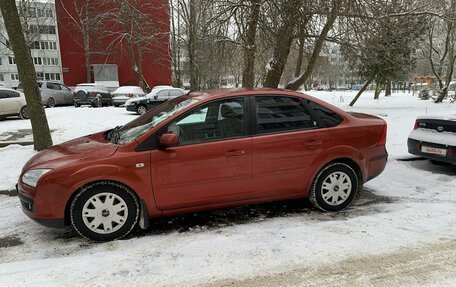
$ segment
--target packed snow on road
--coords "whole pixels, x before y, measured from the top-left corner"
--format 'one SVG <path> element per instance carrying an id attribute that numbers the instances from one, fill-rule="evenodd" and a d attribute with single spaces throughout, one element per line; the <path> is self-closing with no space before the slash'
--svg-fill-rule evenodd
<path id="1" fill-rule="evenodd" d="M 374 100 L 372 94 L 364 93 L 353 109 L 347 105 L 356 93 L 351 92 L 308 92 L 346 110 L 378 115 L 387 121 L 389 161 L 383 174 L 367 183 L 362 194 L 348 209 L 338 213 L 324 213 L 314 209 L 304 200 L 248 206 L 153 220 L 152 226 L 148 230 L 135 232 L 125 239 L 106 243 L 93 243 L 83 239 L 71 230 L 54 230 L 38 225 L 23 214 L 17 197 L 0 194 L 0 286 L 278 286 L 456 286 L 456 276 L 453 271 L 456 266 L 456 167 L 434 164 L 427 160 L 413 158 L 407 152 L 407 138 L 418 115 L 456 115 L 456 105 L 446 102 L 439 104 L 420 100 L 408 93 L 395 93 L 390 97 Z M 54 143 L 59 143 L 87 134 L 123 124 L 137 117 L 121 108 L 88 108 L 61 107 L 46 109 Z M 0 191 L 13 189 L 24 163 L 35 154 L 31 146 L 12 145 L 0 149 Z M 31 128 L 29 121 L 9 119 L 0 121 L 0 135 L 13 131 Z"/>

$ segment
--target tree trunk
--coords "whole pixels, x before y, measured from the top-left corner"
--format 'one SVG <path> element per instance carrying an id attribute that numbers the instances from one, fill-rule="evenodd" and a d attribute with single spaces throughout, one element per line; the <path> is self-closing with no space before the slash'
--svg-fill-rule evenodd
<path id="1" fill-rule="evenodd" d="M 298 58 L 296 64 L 295 73 L 294 75 L 296 79 L 301 73 L 301 69 L 304 55 L 304 53 L 305 35 L 303 31 L 301 31 L 301 34 L 299 40 Z"/>
<path id="2" fill-rule="evenodd" d="M 30 117 L 31 121 L 35 150 L 40 151 L 52 146 L 52 140 L 45 112 L 41 100 L 40 92 L 37 83 L 36 74 L 31 55 L 25 40 L 18 12 L 16 6 L 15 0 L 0 0 L 0 7 L 3 17 L 4 23 L 14 54 L 19 75 L 23 88 L 27 104 L 27 111 Z"/>
<path id="3" fill-rule="evenodd" d="M 392 92 L 391 80 L 388 80 L 385 87 L 385 97 L 391 96 Z"/>
<path id="4" fill-rule="evenodd" d="M 83 37 L 84 54 L 86 71 L 86 82 L 89 83 L 91 82 L 91 75 L 90 70 L 91 72 L 90 51 L 90 43 L 89 28 L 90 30 L 89 23 L 89 13 L 88 0 L 84 0 L 84 17 L 82 21 L 82 25 L 83 29 L 82 33 Z"/>
<path id="5" fill-rule="evenodd" d="M 378 83 L 377 81 L 374 95 L 374 99 L 379 99 L 380 94 L 382 85 L 379 81 Z"/>
<path id="6" fill-rule="evenodd" d="M 197 31 L 196 22 L 196 5 L 195 0 L 189 0 L 189 7 L 190 13 L 189 17 L 188 40 L 188 51 L 189 55 L 190 75 L 190 90 L 199 90 L 199 85 L 197 61 L 196 57 L 197 53 L 196 48 Z"/>
<path id="7" fill-rule="evenodd" d="M 353 106 L 357 101 L 361 95 L 367 88 L 372 81 L 373 81 L 373 78 L 370 79 L 366 81 L 366 82 L 357 94 L 354 99 L 350 102 L 349 106 Z"/>
<path id="8" fill-rule="evenodd" d="M 250 6 L 252 11 L 249 19 L 244 44 L 244 65 L 242 79 L 242 86 L 246 88 L 253 88 L 255 84 L 255 76 L 254 71 L 255 58 L 256 44 L 255 42 L 261 4 L 261 0 L 250 0 Z"/>
<path id="9" fill-rule="evenodd" d="M 332 9 L 324 26 L 321 33 L 317 39 L 310 59 L 306 70 L 303 74 L 286 85 L 286 89 L 294 90 L 298 90 L 300 86 L 306 83 L 313 71 L 316 65 L 317 60 L 324 43 L 327 35 L 331 29 L 334 23 L 337 18 L 340 8 L 342 0 L 332 0 Z"/>
<path id="10" fill-rule="evenodd" d="M 279 32 L 275 40 L 276 45 L 273 54 L 273 58 L 269 64 L 270 67 L 267 73 L 265 82 L 264 83 L 264 87 L 273 88 L 277 88 L 280 82 L 281 77 L 283 73 L 293 40 L 294 23 L 284 23 Z"/>

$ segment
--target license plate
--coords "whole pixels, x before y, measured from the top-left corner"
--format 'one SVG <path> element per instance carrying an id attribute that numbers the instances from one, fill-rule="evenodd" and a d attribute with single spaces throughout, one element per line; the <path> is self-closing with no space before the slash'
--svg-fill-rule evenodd
<path id="1" fill-rule="evenodd" d="M 447 149 L 436 148 L 432 147 L 422 146 L 421 149 L 422 152 L 425 153 L 434 154 L 444 156 L 446 156 L 447 152 Z"/>

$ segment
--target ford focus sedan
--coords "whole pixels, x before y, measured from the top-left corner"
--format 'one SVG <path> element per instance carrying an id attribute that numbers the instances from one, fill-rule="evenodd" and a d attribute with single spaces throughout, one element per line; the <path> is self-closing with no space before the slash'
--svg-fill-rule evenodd
<path id="1" fill-rule="evenodd" d="M 387 127 L 384 120 L 370 115 L 345 112 L 322 101 L 297 92 L 269 89 L 244 89 L 195 92 L 170 100 L 123 126 L 72 140 L 39 153 L 28 161 L 24 167 L 17 186 L 23 210 L 29 217 L 46 226 L 59 227 L 72 226 L 82 236 L 95 241 L 106 241 L 124 237 L 136 227 L 147 228 L 149 220 L 160 217 L 247 204 L 298 198 L 309 198 L 313 205 L 322 211 L 339 211 L 349 206 L 364 183 L 380 174 L 386 165 L 387 153 L 385 148 Z"/>

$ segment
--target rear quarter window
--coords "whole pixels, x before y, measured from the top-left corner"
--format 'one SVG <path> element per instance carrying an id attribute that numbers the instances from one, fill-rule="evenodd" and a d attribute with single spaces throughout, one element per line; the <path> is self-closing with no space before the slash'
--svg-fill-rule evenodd
<path id="1" fill-rule="evenodd" d="M 339 125 L 342 121 L 342 119 L 338 114 L 331 110 L 310 100 L 306 100 L 307 105 L 311 111 L 313 116 L 317 122 L 318 122 L 320 127 L 333 127 Z"/>

